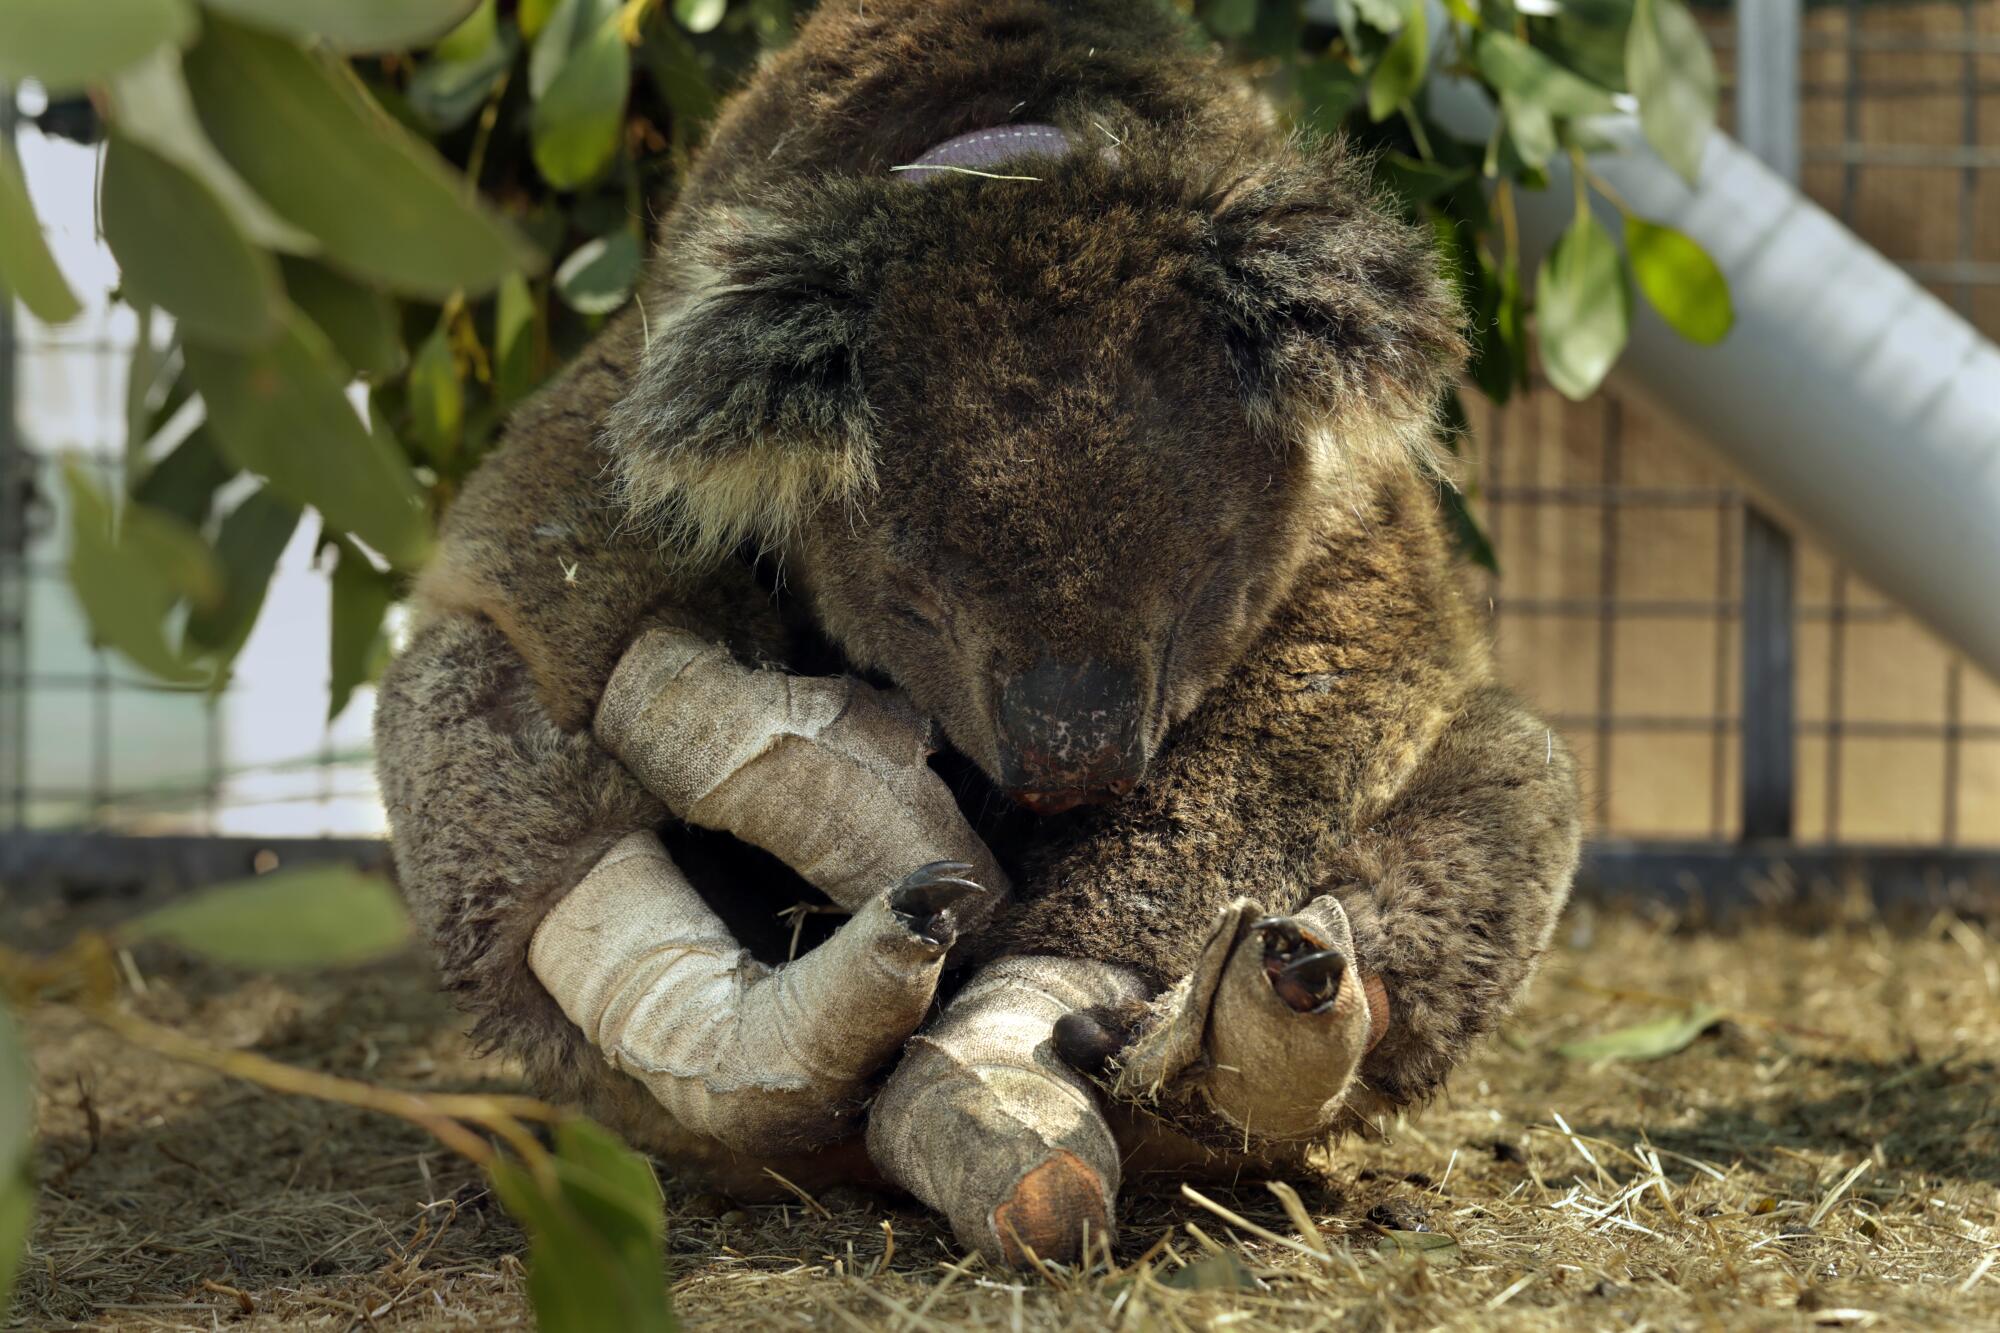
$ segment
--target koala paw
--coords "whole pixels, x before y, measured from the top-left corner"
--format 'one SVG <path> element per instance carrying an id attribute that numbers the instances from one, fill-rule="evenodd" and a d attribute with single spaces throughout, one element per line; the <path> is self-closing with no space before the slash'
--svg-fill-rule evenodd
<path id="1" fill-rule="evenodd" d="M 1148 1107 L 1186 1134 L 1219 1142 L 1294 1142 L 1321 1136 L 1335 1124 L 1363 1056 L 1387 1025 L 1386 997 L 1379 983 L 1366 980 L 1354 960 L 1350 932 L 1338 903 L 1327 897 L 1294 916 L 1267 916 L 1246 899 L 1221 912 L 1194 971 L 1150 1003 L 1102 1006 L 1066 1014 L 1055 1026 L 1054 1049 L 1072 1066 L 1104 1083 L 1114 1099 Z"/>
<path id="2" fill-rule="evenodd" d="M 965 876 L 975 868 L 965 862 L 933 861 L 912 872 L 889 894 L 889 905 L 896 918 L 915 936 L 942 952 L 950 950 L 958 938 L 959 921 L 954 909 L 966 900 L 984 896 L 988 890 Z"/>

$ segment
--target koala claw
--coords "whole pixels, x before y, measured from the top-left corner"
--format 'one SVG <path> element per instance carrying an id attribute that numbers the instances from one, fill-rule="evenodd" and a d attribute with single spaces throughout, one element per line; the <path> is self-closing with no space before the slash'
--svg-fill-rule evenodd
<path id="1" fill-rule="evenodd" d="M 954 906 L 972 897 L 986 893 L 986 888 L 962 876 L 973 869 L 967 862 L 934 861 L 910 873 L 890 894 L 889 905 L 899 921 L 914 934 L 927 943 L 948 950 L 957 938 L 957 924 L 952 912 Z"/>
<path id="2" fill-rule="evenodd" d="M 1097 1006 L 1069 1012 L 1057 1020 L 1052 1035 L 1055 1050 L 1065 1063 L 1089 1077 L 1100 1078 L 1106 1075 L 1114 1058 L 1136 1039 L 1147 1013 L 1144 1005 L 1135 1003 L 1123 1006 Z"/>

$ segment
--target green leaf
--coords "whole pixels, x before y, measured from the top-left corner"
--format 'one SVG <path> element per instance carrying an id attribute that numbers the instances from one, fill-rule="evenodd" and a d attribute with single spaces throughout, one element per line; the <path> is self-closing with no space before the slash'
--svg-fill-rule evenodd
<path id="1" fill-rule="evenodd" d="M 1377 178 L 1410 209 L 1431 202 L 1474 175 L 1469 168 L 1455 167 L 1410 156 L 1399 152 L 1389 151 L 1381 154 L 1376 161 Z"/>
<path id="2" fill-rule="evenodd" d="M 538 31 L 529 59 L 529 85 L 531 96 L 538 101 L 545 94 L 572 54 L 605 24 L 618 16 L 622 0 L 561 0 Z"/>
<path id="3" fill-rule="evenodd" d="M 566 259 L 555 275 L 555 286 L 565 302 L 582 314 L 601 315 L 617 310 L 630 298 L 642 264 L 641 246 L 637 235 L 629 230 L 621 230 L 585 243 Z"/>
<path id="4" fill-rule="evenodd" d="M 345 372 L 322 333 L 293 312 L 274 342 L 247 355 L 191 342 L 186 347 L 188 371 L 201 391 L 217 443 L 231 463 L 266 477 L 280 494 L 315 508 L 333 528 L 359 536 L 400 568 L 420 564 L 429 548 L 429 523 L 417 486 L 399 449 L 366 428 L 345 396 Z"/>
<path id="5" fill-rule="evenodd" d="M 0 279 L 41 322 L 58 325 L 75 317 L 82 308 L 51 256 L 26 189 L 26 182 L 9 143 L 0 137 Z"/>
<path id="6" fill-rule="evenodd" d="M 293 304 L 324 333 L 341 359 L 356 376 L 382 379 L 397 374 L 407 361 L 393 301 L 383 293 L 312 260 L 287 257 L 280 262 L 286 289 Z"/>
<path id="7" fill-rule="evenodd" d="M 1509 137 L 1521 162 L 1538 169 L 1544 167 L 1557 148 L 1558 143 L 1554 119 L 1547 108 L 1538 103 L 1520 98 L 1511 93 L 1501 92 L 1500 104 Z"/>
<path id="8" fill-rule="evenodd" d="M 205 890 L 127 922 L 116 934 L 129 940 L 167 940 L 206 958 L 223 963 L 271 971 L 341 966 L 374 960 L 399 950 L 411 933 L 402 900 L 382 877 L 347 866 L 326 864 L 283 870 Z"/>
<path id="9" fill-rule="evenodd" d="M 323 40 L 342 52 L 391 52 L 421 46 L 454 28 L 476 7 L 480 0 L 202 0 L 208 8 L 248 24 L 291 37 Z"/>
<path id="10" fill-rule="evenodd" d="M 1402 0 L 1349 0 L 1349 4 L 1362 21 L 1384 34 L 1394 34 L 1399 32 L 1411 16 L 1411 8 Z"/>
<path id="11" fill-rule="evenodd" d="M 1263 1285 L 1243 1261 L 1233 1253 L 1225 1251 L 1210 1254 L 1158 1278 L 1160 1285 L 1169 1289 L 1199 1291 L 1255 1291 Z"/>
<path id="12" fill-rule="evenodd" d="M 272 258 L 243 234 L 232 216 L 206 185 L 174 164 L 121 135 L 113 134 L 105 153 L 102 187 L 102 223 L 105 237 L 120 266 L 122 286 L 133 296 L 173 313 L 185 335 L 238 349 L 254 347 L 275 335 L 283 305 L 283 291 Z"/>
<path id="13" fill-rule="evenodd" d="M 1478 294 L 1473 325 L 1474 354 L 1469 372 L 1484 394 L 1496 404 L 1505 404 L 1515 389 L 1527 387 L 1529 369 L 1527 323 L 1518 266 L 1512 260 L 1497 262 L 1481 255 L 1478 268 Z"/>
<path id="14" fill-rule="evenodd" d="M 1734 311 L 1727 280 L 1708 254 L 1683 232 L 1627 214 L 1624 221 L 1626 251 L 1639 287 L 1666 322 L 1685 338 L 1702 345 L 1714 345 L 1725 338 L 1733 325 Z"/>
<path id="15" fill-rule="evenodd" d="M 529 1293 L 540 1327 L 574 1333 L 651 1333 L 677 1327 L 668 1302 L 660 1240 L 662 1225 L 656 1188 L 649 1199 L 641 1197 L 639 1171 L 651 1169 L 618 1162 L 624 1155 L 597 1132 L 592 1136 L 566 1126 L 559 1128 L 552 1190 L 545 1190 L 531 1173 L 513 1162 L 497 1162 L 488 1169 L 499 1199 L 530 1235 Z"/>
<path id="16" fill-rule="evenodd" d="M 494 0 L 487 0 L 439 45 L 432 58 L 421 66 L 405 93 L 411 107 L 434 135 L 459 127 L 498 89 L 511 68 L 520 45 L 513 26 L 498 24 Z"/>
<path id="17" fill-rule="evenodd" d="M 1200 9 L 1202 21 L 1216 36 L 1224 38 L 1241 38 L 1251 33 L 1256 25 L 1259 6 L 1258 0 L 1203 0 Z"/>
<path id="18" fill-rule="evenodd" d="M 714 30 L 720 23 L 725 14 L 727 6 L 726 0 L 674 0 L 674 14 L 679 23 L 692 33 L 701 34 Z"/>
<path id="19" fill-rule="evenodd" d="M 199 121 L 185 78 L 180 52 L 172 47 L 161 47 L 144 59 L 120 72 L 107 87 L 112 121 L 124 138 L 140 143 L 201 181 L 218 198 L 247 238 L 261 246 L 297 254 L 313 253 L 319 245 L 310 235 L 284 221 L 263 202 L 217 150 Z"/>
<path id="20" fill-rule="evenodd" d="M 196 610 L 188 619 L 186 634 L 188 644 L 225 662 L 232 661 L 253 628 L 280 556 L 298 526 L 300 511 L 297 505 L 266 488 L 258 489 L 235 507 L 220 525 L 214 551 L 224 575 L 224 595 L 213 608 Z"/>
<path id="21" fill-rule="evenodd" d="M 558 1158 L 572 1165 L 579 1178 L 587 1176 L 596 1182 L 599 1192 L 629 1218 L 637 1220 L 650 1243 L 656 1246 L 664 1243 L 665 1225 L 662 1192 L 651 1164 L 606 1129 L 587 1119 L 575 1118 L 562 1121 L 555 1130 Z"/>
<path id="22" fill-rule="evenodd" d="M 70 582 L 98 642 L 119 651 L 143 669 L 170 684 L 195 684 L 207 681 L 211 673 L 190 663 L 168 643 L 164 622 L 171 609 L 185 597 L 198 608 L 216 605 L 223 593 L 223 579 L 212 554 L 193 527 L 171 515 L 128 503 L 116 520 L 109 500 L 92 484 L 81 465 L 65 459 L 64 475 L 71 520 Z"/>
<path id="23" fill-rule="evenodd" d="M 1303 103 L 1305 122 L 1321 133 L 1331 135 L 1340 131 L 1348 115 L 1364 97 L 1367 85 L 1363 75 L 1352 68 L 1343 60 L 1329 54 L 1301 66 L 1296 75 L 1298 93 Z"/>
<path id="24" fill-rule="evenodd" d="M 1583 1061 L 1616 1060 L 1643 1061 L 1661 1058 L 1684 1050 L 1723 1019 L 1725 1011 L 1705 1005 L 1697 1005 L 1685 1014 L 1671 1015 L 1583 1040 L 1559 1045 L 1556 1052 L 1565 1058 Z"/>
<path id="25" fill-rule="evenodd" d="M 494 380 L 496 397 L 502 406 L 508 406 L 527 396 L 537 384 L 535 301 L 531 290 L 523 275 L 514 274 L 501 284 L 495 304 L 495 323 L 493 343 L 495 350 Z"/>
<path id="26" fill-rule="evenodd" d="M 376 569 L 352 543 L 338 541 L 338 560 L 331 577 L 331 684 L 328 720 L 336 719 L 345 708 L 356 688 L 370 679 L 387 612 L 395 599 L 395 584 L 391 576 Z"/>
<path id="27" fill-rule="evenodd" d="M 31 1181 L 31 1154 L 35 1115 L 35 1096 L 31 1069 L 12 1017 L 4 1004 L 0 1004 L 0 1314 L 9 1309 L 12 1287 L 33 1221 L 35 1192 Z"/>
<path id="28" fill-rule="evenodd" d="M 1522 101 L 1535 104 L 1556 118 L 1602 114 L 1613 110 L 1612 93 L 1562 67 L 1530 45 L 1504 32 L 1490 32 L 1481 34 L 1475 52 L 1480 73 L 1493 87 Z"/>
<path id="29" fill-rule="evenodd" d="M 319 238 L 327 261 L 379 280 L 395 290 L 442 300 L 459 291 L 483 294 L 513 270 L 539 270 L 541 259 L 504 221 L 477 200 L 467 182 L 371 101 L 349 71 L 292 44 L 213 19 L 185 63 L 189 85 L 209 135 L 253 189 L 283 217 Z"/>
<path id="30" fill-rule="evenodd" d="M 407 391 L 411 440 L 432 463 L 443 468 L 460 450 L 464 423 L 465 395 L 451 343 L 449 325 L 442 321 L 416 352 L 407 380 Z"/>
<path id="31" fill-rule="evenodd" d="M 238 474 L 236 470 L 223 462 L 206 425 L 195 429 L 147 472 L 132 492 L 132 498 L 148 508 L 173 515 L 197 530 L 206 522 L 216 491 Z"/>
<path id="32" fill-rule="evenodd" d="M 573 190 L 603 175 L 619 151 L 624 126 L 625 107 L 630 88 L 631 56 L 615 16 L 605 19 L 574 48 L 535 103 L 531 124 L 533 159 L 543 178 L 557 190 Z"/>
<path id="33" fill-rule="evenodd" d="M 1588 212 L 1579 213 L 1542 263 L 1536 282 L 1536 314 L 1543 368 L 1551 383 L 1567 397 L 1579 401 L 1594 393 L 1622 351 L 1629 333 L 1630 296 L 1618 250 L 1608 231 Z"/>
<path id="34" fill-rule="evenodd" d="M 658 21 L 647 26 L 640 52 L 657 90 L 667 102 L 677 122 L 685 121 L 690 130 L 712 120 L 717 104 L 717 96 L 698 52 L 678 26 Z"/>
<path id="35" fill-rule="evenodd" d="M 1429 43 L 1424 5 L 1420 0 L 1408 10 L 1407 21 L 1376 65 L 1370 79 L 1368 105 L 1371 119 L 1380 122 L 1396 112 L 1422 84 L 1427 64 Z"/>
<path id="36" fill-rule="evenodd" d="M 1459 1253 L 1458 1243 L 1450 1236 L 1438 1232 L 1389 1230 L 1376 1245 L 1379 1254 L 1395 1256 L 1422 1257 L 1431 1261 L 1457 1258 Z"/>
<path id="37" fill-rule="evenodd" d="M 196 29 L 195 11 L 186 0 L 7 0 L 0 4 L 0 84 L 16 84 L 28 79 L 41 83 L 50 94 L 70 93 L 127 67 L 161 45 L 185 45 Z"/>
<path id="38" fill-rule="evenodd" d="M 1638 0 L 1626 38 L 1626 74 L 1629 87 L 1639 102 L 1639 120 L 1647 139 L 1676 172 L 1692 184 L 1698 175 L 1703 150 L 1715 122 L 1718 81 L 1713 57 L 1698 23 L 1680 0 Z"/>

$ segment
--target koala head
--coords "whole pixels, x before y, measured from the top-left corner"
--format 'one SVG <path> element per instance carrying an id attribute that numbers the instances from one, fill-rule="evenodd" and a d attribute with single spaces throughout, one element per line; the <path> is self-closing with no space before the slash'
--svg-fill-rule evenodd
<path id="1" fill-rule="evenodd" d="M 1034 181 L 831 178 L 752 209 L 716 207 L 682 220 L 665 250 L 641 372 L 607 426 L 607 440 L 634 511 L 660 518 L 680 555 L 719 554 L 749 540 L 779 554 L 827 633 L 858 666 L 887 673 L 1001 787 L 1043 814 L 1120 794 L 1142 779 L 1164 736 L 1240 658 L 1287 587 L 1314 534 L 1358 507 L 1383 469 L 1424 465 L 1436 399 L 1461 358 L 1455 303 L 1438 280 L 1423 237 L 1374 209 L 1359 170 L 1335 145 L 1288 146 L 1272 161 L 1200 164 L 1183 143 L 1132 137 L 1112 156 L 1082 152 L 1008 167 Z"/>

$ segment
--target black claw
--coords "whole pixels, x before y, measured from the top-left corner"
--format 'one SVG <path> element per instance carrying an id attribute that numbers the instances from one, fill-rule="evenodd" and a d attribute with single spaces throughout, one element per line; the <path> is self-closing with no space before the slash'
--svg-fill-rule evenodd
<path id="1" fill-rule="evenodd" d="M 960 875 L 973 868 L 967 863 L 941 861 L 927 864 L 914 871 L 890 894 L 890 908 L 907 928 L 926 942 L 941 948 L 948 948 L 956 941 L 957 929 L 951 910 L 960 902 L 987 891 L 982 886 Z"/>
<path id="2" fill-rule="evenodd" d="M 1263 936 L 1267 954 L 1274 952 L 1290 953 L 1296 951 L 1303 942 L 1303 934 L 1294 920 L 1284 916 L 1267 916 L 1252 923 L 1251 929 Z"/>
<path id="3" fill-rule="evenodd" d="M 1321 950 L 1289 961 L 1277 973 L 1271 982 L 1287 1004 L 1301 1012 L 1310 1012 L 1323 1008 L 1337 996 L 1347 965 L 1345 956 L 1336 950 Z"/>
<path id="4" fill-rule="evenodd" d="M 1144 1016 L 1143 1006 L 1097 1007 L 1065 1013 L 1054 1025 L 1052 1040 L 1056 1053 L 1069 1065 L 1088 1076 L 1104 1077 L 1115 1057 L 1129 1046 Z"/>

